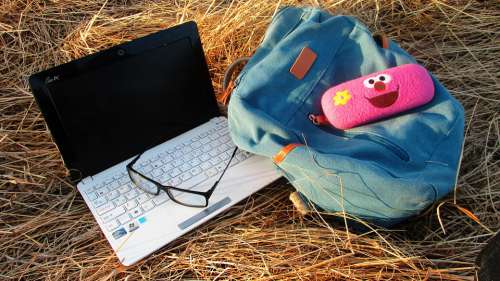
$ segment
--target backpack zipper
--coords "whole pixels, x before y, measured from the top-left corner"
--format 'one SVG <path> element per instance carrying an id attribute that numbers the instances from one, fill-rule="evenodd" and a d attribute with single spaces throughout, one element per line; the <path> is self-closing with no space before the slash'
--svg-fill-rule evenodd
<path id="1" fill-rule="evenodd" d="M 364 139 L 377 143 L 385 147 L 396 155 L 402 160 L 406 162 L 407 162 L 411 159 L 410 158 L 407 152 L 402 148 L 398 145 L 391 141 L 376 134 L 368 132 L 345 132 L 353 138 Z"/>
<path id="2" fill-rule="evenodd" d="M 386 148 L 403 161 L 408 162 L 410 158 L 407 152 L 402 148 L 398 145 L 391 141 L 374 133 L 369 132 L 353 131 L 343 131 L 334 129 L 333 134 L 334 134 L 351 139 L 355 139 L 354 138 L 367 140 L 378 144 Z"/>

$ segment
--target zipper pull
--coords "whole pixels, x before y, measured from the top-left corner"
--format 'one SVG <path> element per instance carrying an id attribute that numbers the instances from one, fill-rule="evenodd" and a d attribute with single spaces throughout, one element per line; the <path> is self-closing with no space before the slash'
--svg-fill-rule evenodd
<path id="1" fill-rule="evenodd" d="M 326 116 L 322 115 L 318 115 L 310 114 L 308 116 L 309 119 L 314 125 L 319 126 L 330 124 L 329 123 L 327 119 Z"/>

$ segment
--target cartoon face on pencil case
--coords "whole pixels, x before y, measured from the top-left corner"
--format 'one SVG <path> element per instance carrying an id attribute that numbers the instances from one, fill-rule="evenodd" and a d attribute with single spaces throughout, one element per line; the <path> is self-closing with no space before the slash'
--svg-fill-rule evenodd
<path id="1" fill-rule="evenodd" d="M 348 81 L 330 88 L 324 93 L 321 99 L 321 104 L 325 120 L 333 126 L 340 129 L 348 129 L 388 117 L 414 108 L 425 104 L 432 100 L 434 93 L 434 85 L 431 76 L 425 68 L 416 64 L 407 64 L 376 72 L 353 80 Z"/>

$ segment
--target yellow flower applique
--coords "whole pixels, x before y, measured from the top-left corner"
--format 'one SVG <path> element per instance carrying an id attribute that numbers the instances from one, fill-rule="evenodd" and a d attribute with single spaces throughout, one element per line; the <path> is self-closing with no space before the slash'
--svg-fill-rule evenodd
<path id="1" fill-rule="evenodd" d="M 336 92 L 336 94 L 333 98 L 335 107 L 336 106 L 342 106 L 346 104 L 351 99 L 351 95 L 349 94 L 348 90 L 342 90 L 344 91 L 340 91 Z"/>

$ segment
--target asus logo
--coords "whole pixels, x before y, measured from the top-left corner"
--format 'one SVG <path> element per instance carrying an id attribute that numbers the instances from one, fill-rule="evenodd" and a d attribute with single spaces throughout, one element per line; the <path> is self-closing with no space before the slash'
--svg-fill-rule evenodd
<path id="1" fill-rule="evenodd" d="M 53 75 L 55 76 L 50 76 L 46 77 L 45 82 L 47 84 L 52 83 L 52 82 L 60 80 L 60 76 L 58 75 Z"/>

